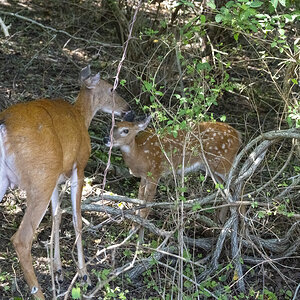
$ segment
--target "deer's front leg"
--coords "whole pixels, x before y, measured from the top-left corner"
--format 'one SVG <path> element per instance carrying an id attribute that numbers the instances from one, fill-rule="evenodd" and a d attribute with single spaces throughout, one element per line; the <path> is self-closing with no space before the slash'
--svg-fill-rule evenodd
<path id="1" fill-rule="evenodd" d="M 59 197 L 58 191 L 58 187 L 56 186 L 53 192 L 51 197 L 52 211 L 53 224 L 54 240 L 54 252 L 53 267 L 53 271 L 56 276 L 58 276 L 58 281 L 61 282 L 63 281 L 63 274 L 61 261 L 60 254 L 59 235 L 61 220 L 61 211 Z"/>
<path id="2" fill-rule="evenodd" d="M 71 194 L 73 214 L 73 223 L 75 231 L 76 242 L 77 246 L 78 258 L 78 272 L 80 277 L 86 282 L 90 285 L 91 283 L 87 271 L 83 252 L 82 239 L 82 228 L 81 205 L 81 200 L 83 184 L 84 176 L 84 169 L 74 166 L 72 173 L 71 182 Z"/>
<path id="3" fill-rule="evenodd" d="M 148 180 L 150 179 L 145 179 L 144 191 L 143 198 L 141 199 L 145 200 L 146 205 L 147 204 L 153 202 L 155 197 L 157 186 L 157 180 L 152 180 L 154 179 Z M 151 209 L 147 207 L 140 210 L 140 216 L 145 219 L 147 218 Z"/>
<path id="4" fill-rule="evenodd" d="M 142 200 L 146 200 L 145 197 L 146 181 L 146 179 L 145 178 L 141 178 L 140 187 L 139 185 L 138 199 Z M 140 216 L 141 216 L 141 211 L 143 210 L 139 210 L 135 213 Z"/>
<path id="5" fill-rule="evenodd" d="M 142 185 L 143 182 L 143 186 L 141 186 L 140 187 L 140 192 L 142 189 L 143 193 L 143 200 L 145 200 L 145 204 L 153 202 L 155 197 L 157 185 L 158 180 L 154 180 L 152 179 L 150 180 L 146 179 L 143 181 L 141 181 L 141 185 Z M 146 207 L 148 208 L 144 208 L 139 211 L 139 214 L 142 218 L 147 219 L 148 216 L 151 209 L 151 208 Z M 139 234 L 139 241 L 142 242 L 143 242 L 144 236 L 144 229 L 143 225 L 140 229 Z M 139 199 L 141 199 L 140 196 L 139 194 Z"/>

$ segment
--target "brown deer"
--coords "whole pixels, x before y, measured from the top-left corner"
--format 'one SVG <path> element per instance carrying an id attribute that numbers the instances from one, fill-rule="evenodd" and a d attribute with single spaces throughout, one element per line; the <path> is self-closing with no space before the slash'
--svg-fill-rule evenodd
<path id="1" fill-rule="evenodd" d="M 144 131 L 148 125 L 151 118 L 149 117 L 142 121 L 136 122 L 121 121 L 116 123 L 113 129 L 112 142 L 108 136 L 104 140 L 106 146 L 120 147 L 125 162 L 134 176 L 141 178 L 138 197 L 146 202 L 152 202 L 155 196 L 157 186 L 161 177 L 168 174 L 176 173 L 181 174 L 201 170 L 205 171 L 219 183 L 223 183 L 231 168 L 233 162 L 240 147 L 241 143 L 240 133 L 228 124 L 217 122 L 201 122 L 193 125 L 190 130 L 179 130 L 176 137 L 166 133 L 159 136 L 152 130 Z M 148 207 L 139 211 L 140 216 L 146 218 L 149 212 Z M 144 234 L 140 234 L 141 239 Z"/>
<path id="2" fill-rule="evenodd" d="M 54 224 L 54 272 L 59 273 L 62 280 L 62 271 L 59 247 L 59 230 L 61 215 L 58 198 L 58 184 L 71 176 L 71 195 L 73 214 L 73 219 L 78 255 L 78 272 L 82 279 L 90 283 L 83 254 L 82 240 L 81 199 L 84 175 L 84 169 L 87 163 L 91 149 L 88 128 L 94 115 L 99 110 L 121 116 L 131 114 L 130 106 L 113 89 L 112 85 L 101 79 L 99 73 L 92 76 L 89 66 L 80 71 L 81 88 L 75 104 L 73 105 L 61 99 L 54 100 L 42 99 L 14 105 L 0 113 L 0 202 L 5 194 L 8 187 L 18 186 L 27 192 L 27 207 L 21 223 L 17 231 L 11 239 L 17 254 L 27 283 L 34 298 L 39 299 L 45 299 L 43 293 L 33 269 L 31 251 L 34 234 L 44 215 L 51 199 Z"/>

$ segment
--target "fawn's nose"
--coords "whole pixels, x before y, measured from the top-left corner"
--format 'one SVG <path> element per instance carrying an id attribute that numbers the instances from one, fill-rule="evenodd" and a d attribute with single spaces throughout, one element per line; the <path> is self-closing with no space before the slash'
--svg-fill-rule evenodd
<path id="1" fill-rule="evenodd" d="M 110 138 L 108 137 L 104 137 L 103 140 L 104 144 L 109 147 L 110 145 Z"/>

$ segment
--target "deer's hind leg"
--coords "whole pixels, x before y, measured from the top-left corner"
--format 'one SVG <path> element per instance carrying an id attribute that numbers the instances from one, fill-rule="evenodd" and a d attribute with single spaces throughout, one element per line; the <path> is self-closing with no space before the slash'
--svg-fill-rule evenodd
<path id="1" fill-rule="evenodd" d="M 21 265 L 24 275 L 26 281 L 29 286 L 32 295 L 37 299 L 45 299 L 38 281 L 33 268 L 31 251 L 34 235 L 41 221 L 44 216 L 50 201 L 50 199 L 56 183 L 56 179 L 57 178 L 53 179 L 53 183 L 46 187 L 41 185 L 35 187 L 31 189 L 26 189 L 27 195 L 27 207 L 21 223 L 17 231 L 12 238 L 12 241 Z M 49 177 L 48 180 L 49 185 Z"/>

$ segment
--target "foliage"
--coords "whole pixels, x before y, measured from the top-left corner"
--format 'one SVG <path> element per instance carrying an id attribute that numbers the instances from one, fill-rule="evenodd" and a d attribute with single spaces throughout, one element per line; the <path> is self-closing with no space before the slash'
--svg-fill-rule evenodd
<path id="1" fill-rule="evenodd" d="M 123 215 L 136 207 L 124 201 L 110 204 L 113 208 L 120 207 L 120 215 L 92 212 L 84 213 L 84 235 L 88 258 L 93 257 L 93 285 L 104 284 L 96 297 L 109 299 L 294 299 L 296 287 L 295 280 L 291 275 L 297 268 L 298 259 L 299 215 L 299 156 L 291 138 L 272 144 L 257 170 L 243 186 L 245 213 L 238 207 L 240 256 L 244 277 L 240 278 L 235 268 L 235 257 L 231 251 L 231 231 L 224 238 L 225 246 L 219 259 L 217 269 L 203 280 L 197 279 L 210 268 L 215 252 L 216 241 L 221 235 L 224 225 L 216 221 L 219 202 L 226 190 L 226 183 L 216 185 L 203 173 L 193 174 L 181 179 L 168 177 L 161 181 L 157 194 L 157 202 L 168 202 L 167 206 L 154 208 L 149 220 L 153 226 L 165 234 L 160 235 L 146 230 L 144 245 L 136 243 L 136 234 L 127 240 L 130 224 Z M 300 2 L 291 0 L 254 0 L 204 1 L 184 0 L 166 1 L 143 1 L 134 24 L 133 33 L 119 76 L 119 91 L 131 104 L 138 115 L 152 113 L 155 130 L 160 134 L 166 130 L 176 138 L 179 129 L 188 130 L 193 123 L 200 121 L 218 121 L 230 123 L 242 133 L 243 147 L 264 132 L 286 128 L 300 128 L 299 82 L 300 54 L 299 38 Z M 18 12 L 40 23 L 61 31 L 55 33 L 42 27 L 8 15 L 3 19 L 6 24 L 11 24 L 9 39 L 0 38 L 1 81 L 0 90 L 1 108 L 19 102 L 41 97 L 64 98 L 73 101 L 78 69 L 88 63 L 104 77 L 117 75 L 119 62 L 138 1 L 69 1 L 67 7 L 65 1 L 49 1 L 43 5 L 38 1 L 33 0 L 24 5 L 13 3 L 4 7 L 7 11 Z M 15 276 L 25 299 L 30 297 L 20 274 L 9 238 L 18 226 L 25 207 L 19 194 L 10 193 L 1 204 L 1 236 L 5 240 L 0 247 L 0 294 L 15 299 L 20 295 L 14 284 Z M 91 128 L 92 154 L 86 175 L 93 179 L 89 184 L 89 193 L 82 198 L 98 199 L 108 158 L 107 150 L 99 139 L 106 135 L 111 121 L 110 117 L 102 115 L 94 120 Z M 106 189 L 111 192 L 136 198 L 138 191 L 138 179 L 128 178 L 121 155 L 113 150 L 111 162 L 114 168 L 108 175 Z M 44 286 L 49 298 L 52 292 L 48 282 L 49 267 L 40 245 L 48 244 L 50 219 L 47 215 L 34 247 L 37 273 L 44 276 Z M 65 214 L 63 255 L 68 271 L 65 277 L 69 283 L 77 270 L 71 251 L 73 247 L 68 229 L 72 227 L 71 217 Z M 115 271 L 133 262 L 133 268 L 147 263 L 148 258 L 150 263 L 137 279 L 131 279 L 125 272 L 114 278 Z M 88 290 L 78 285 L 73 285 L 70 297 L 80 299 Z M 191 201 L 203 199 L 217 191 L 213 202 L 203 204 L 197 201 L 188 206 Z M 213 246 L 208 250 L 199 246 L 202 238 L 210 239 Z M 238 285 L 243 279 L 247 283 L 245 292 L 238 289 Z M 250 148 L 242 160 L 254 158 Z M 65 35 L 62 31 L 68 32 L 72 37 Z M 101 201 L 101 206 L 108 202 Z"/>

